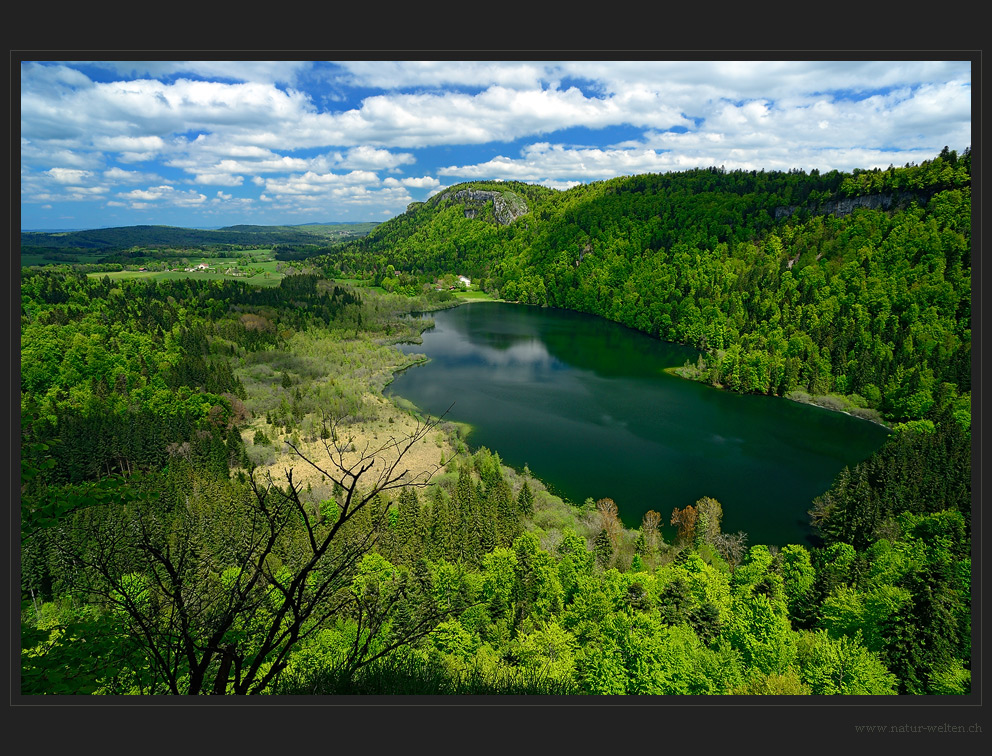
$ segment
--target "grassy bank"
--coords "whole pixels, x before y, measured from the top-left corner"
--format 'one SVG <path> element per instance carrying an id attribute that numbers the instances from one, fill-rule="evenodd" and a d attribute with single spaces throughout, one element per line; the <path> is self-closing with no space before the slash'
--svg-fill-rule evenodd
<path id="1" fill-rule="evenodd" d="M 887 427 L 891 427 L 878 411 L 868 407 L 862 398 L 856 395 L 843 395 L 837 394 L 815 395 L 802 391 L 789 391 L 783 398 L 802 404 L 808 404 L 832 411 L 840 412 Z M 673 376 L 706 384 L 716 389 L 722 390 L 723 386 L 710 380 L 707 372 L 701 371 L 695 366 L 687 364 L 686 365 L 664 368 L 663 372 Z"/>
<path id="2" fill-rule="evenodd" d="M 786 394 L 785 398 L 798 403 L 809 404 L 833 411 L 837 411 L 887 427 L 891 427 L 876 410 L 866 407 L 861 398 L 857 396 L 849 396 L 837 394 L 814 395 L 801 391 L 791 391 Z"/>

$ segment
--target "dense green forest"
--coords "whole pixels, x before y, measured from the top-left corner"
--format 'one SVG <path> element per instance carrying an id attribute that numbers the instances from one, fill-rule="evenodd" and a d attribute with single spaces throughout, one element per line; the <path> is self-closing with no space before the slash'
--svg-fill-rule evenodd
<path id="1" fill-rule="evenodd" d="M 971 690 L 970 155 L 946 152 L 920 166 L 819 175 L 711 170 L 616 179 L 561 192 L 514 183 L 459 185 L 354 240 L 307 259 L 308 269 L 265 289 L 234 281 L 89 278 L 66 264 L 21 270 L 21 693 L 28 694 L 673 694 L 818 695 L 965 694 Z M 458 303 L 436 280 L 461 273 L 498 298 L 595 313 L 662 338 L 697 345 L 707 356 L 681 372 L 734 391 L 833 397 L 892 425 L 895 432 L 875 455 L 843 473 L 809 506 L 820 544 L 770 547 L 721 530 L 722 505 L 709 497 L 671 513 L 649 511 L 637 529 L 625 528 L 611 499 L 567 503 L 546 490 L 539 473 L 504 466 L 496 449 L 470 449 L 456 424 L 385 402 L 381 392 L 393 373 L 417 362 L 393 348 L 430 324 L 406 316 Z M 363 278 L 377 289 L 334 283 L 341 278 Z"/>

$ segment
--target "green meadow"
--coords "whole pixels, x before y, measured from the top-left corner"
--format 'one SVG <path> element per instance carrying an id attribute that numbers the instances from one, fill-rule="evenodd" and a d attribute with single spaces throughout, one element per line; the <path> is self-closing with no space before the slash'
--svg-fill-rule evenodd
<path id="1" fill-rule="evenodd" d="M 139 270 L 101 271 L 88 273 L 89 277 L 101 278 L 107 275 L 111 280 L 124 279 L 147 279 L 159 281 L 191 278 L 201 280 L 241 280 L 252 285 L 267 286 L 277 286 L 285 275 L 278 270 L 279 262 L 272 257 L 271 250 L 251 250 L 250 254 L 253 259 L 247 264 L 231 257 L 185 257 L 183 263 L 173 261 L 169 270 Z M 205 270 L 194 269 L 201 264 L 205 264 L 209 267 Z"/>

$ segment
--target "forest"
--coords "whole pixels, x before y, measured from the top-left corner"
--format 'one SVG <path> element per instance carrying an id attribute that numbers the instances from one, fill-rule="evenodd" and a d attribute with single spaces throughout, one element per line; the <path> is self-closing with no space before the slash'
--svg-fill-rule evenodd
<path id="1" fill-rule="evenodd" d="M 454 186 L 356 239 L 287 254 L 288 276 L 269 288 L 218 280 L 110 280 L 68 263 L 21 268 L 20 690 L 23 695 L 184 695 L 497 694 L 506 695 L 963 695 L 971 692 L 971 155 L 946 150 L 919 166 L 823 174 L 702 170 L 620 178 L 559 191 L 512 182 Z M 722 530 L 721 503 L 709 497 L 672 512 L 648 511 L 638 528 L 625 527 L 612 500 L 562 501 L 540 481 L 541 471 L 508 467 L 495 449 L 472 448 L 458 423 L 382 397 L 394 373 L 417 364 L 393 345 L 417 340 L 430 321 L 408 317 L 459 303 L 438 279 L 463 274 L 492 298 L 591 313 L 704 352 L 679 373 L 726 390 L 825 403 L 887 423 L 894 432 L 876 455 L 843 472 L 809 507 L 818 543 L 768 546 Z M 505 193 L 515 218 L 495 211 L 487 192 Z"/>

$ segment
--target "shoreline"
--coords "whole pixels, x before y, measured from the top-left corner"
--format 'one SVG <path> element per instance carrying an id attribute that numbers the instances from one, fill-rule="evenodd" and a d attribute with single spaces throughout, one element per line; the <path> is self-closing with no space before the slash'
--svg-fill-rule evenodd
<path id="1" fill-rule="evenodd" d="M 827 411 L 836 412 L 883 427 L 891 431 L 893 430 L 892 424 L 879 415 L 877 418 L 855 413 L 850 408 L 850 403 L 844 395 L 813 395 L 803 391 L 795 390 L 784 395 L 774 394 L 751 394 L 755 396 L 766 396 L 790 401 L 799 404 L 814 406 Z M 699 383 L 720 391 L 727 391 L 722 385 L 683 375 L 684 366 L 663 367 L 663 372 L 678 378 Z M 834 406 L 840 401 L 846 402 L 849 406 Z M 877 409 L 863 408 L 870 412 L 877 413 Z"/>
<path id="2" fill-rule="evenodd" d="M 837 394 L 813 395 L 796 389 L 784 395 L 772 394 L 753 394 L 757 396 L 767 396 L 790 401 L 799 404 L 814 406 L 827 411 L 837 412 L 859 420 L 863 420 L 882 427 L 890 431 L 894 431 L 893 424 L 881 417 L 877 410 L 869 408 L 860 408 L 850 403 L 846 396 Z M 452 304 L 447 304 L 436 309 L 448 309 L 476 302 L 498 302 L 518 305 L 523 303 L 505 300 L 479 297 L 464 298 L 456 296 L 456 301 Z M 661 369 L 665 373 L 686 380 L 697 382 L 722 391 L 727 390 L 721 385 L 683 375 L 684 366 L 672 366 Z M 422 344 L 422 337 L 419 341 L 405 340 L 394 343 Z M 876 415 L 872 417 L 851 410 L 861 409 Z M 427 363 L 428 358 L 415 364 Z"/>

